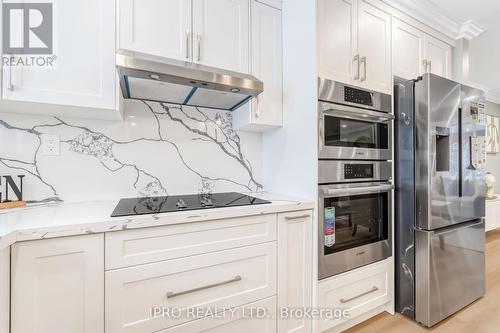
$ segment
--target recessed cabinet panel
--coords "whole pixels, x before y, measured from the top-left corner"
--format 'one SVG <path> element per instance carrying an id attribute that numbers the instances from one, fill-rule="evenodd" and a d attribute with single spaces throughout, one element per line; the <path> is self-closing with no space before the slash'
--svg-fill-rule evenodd
<path id="1" fill-rule="evenodd" d="M 415 79 L 424 72 L 425 68 L 423 63 L 424 57 L 424 43 L 425 33 L 397 19 L 393 18 L 393 51 L 394 75 L 407 79 Z"/>
<path id="2" fill-rule="evenodd" d="M 282 108 L 283 91 L 282 80 L 283 71 L 282 66 L 282 24 L 281 20 L 282 16 L 281 11 L 277 9 L 257 1 L 253 1 L 251 11 L 251 74 L 263 81 L 264 85 L 264 91 L 258 96 L 254 98 L 248 103 L 233 112 L 233 125 L 236 129 L 252 131 L 261 131 L 274 128 L 281 127 L 283 119 Z"/>
<path id="3" fill-rule="evenodd" d="M 11 291 L 11 333 L 17 333 L 36 332 L 41 333 L 69 332 L 74 333 L 104 333 L 104 237 L 102 233 L 93 235 L 57 238 L 17 243 L 12 246 Z"/>
<path id="4" fill-rule="evenodd" d="M 249 0 L 193 0 L 193 61 L 210 66 L 226 69 L 243 73 L 249 73 L 249 10 L 250 4 Z"/>
<path id="5" fill-rule="evenodd" d="M 388 93 L 392 93 L 392 81 L 391 74 L 392 70 L 391 55 L 391 16 L 364 1 L 359 1 L 359 38 L 360 70 L 360 80 L 361 86 L 374 90 Z"/>
<path id="6" fill-rule="evenodd" d="M 127 49 L 140 52 L 181 60 L 190 60 L 192 52 L 190 45 L 192 40 L 191 17 L 191 0 L 119 0 L 119 48 Z"/>
<path id="7" fill-rule="evenodd" d="M 346 83 L 353 83 L 358 72 L 358 62 L 354 58 L 357 53 L 357 4 L 358 0 L 320 0 L 318 3 L 318 36 L 319 76 L 323 78 L 339 81 Z"/>
<path id="8" fill-rule="evenodd" d="M 53 37 L 54 45 L 53 52 L 56 57 L 53 68 L 11 67 L 3 66 L 3 99 L 17 101 L 106 109 L 116 109 L 115 30 L 115 1 L 89 0 L 76 0 L 74 1 L 54 1 L 53 20 Z"/>
<path id="9" fill-rule="evenodd" d="M 448 78 L 452 77 L 451 76 L 451 47 L 447 44 L 431 36 L 427 35 L 425 43 L 425 51 L 426 59 L 429 63 L 428 64 L 428 70 L 425 72 L 430 72 L 437 75 Z"/>

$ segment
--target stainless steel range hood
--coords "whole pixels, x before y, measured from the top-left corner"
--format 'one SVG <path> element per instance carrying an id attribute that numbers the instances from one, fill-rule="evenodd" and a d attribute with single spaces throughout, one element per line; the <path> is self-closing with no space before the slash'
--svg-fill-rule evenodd
<path id="1" fill-rule="evenodd" d="M 121 89 L 124 98 L 145 100 L 228 110 L 232 111 L 263 91 L 263 82 L 250 75 L 228 71 L 202 65 L 124 50 L 118 50 L 116 57 L 116 65 L 120 80 Z"/>

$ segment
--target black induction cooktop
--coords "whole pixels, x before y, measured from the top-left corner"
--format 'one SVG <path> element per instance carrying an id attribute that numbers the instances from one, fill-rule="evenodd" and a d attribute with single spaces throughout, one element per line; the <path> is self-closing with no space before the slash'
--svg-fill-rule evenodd
<path id="1" fill-rule="evenodd" d="M 205 209 L 229 207 L 267 204 L 272 202 L 234 192 L 228 192 L 226 193 L 198 194 L 194 195 L 179 195 L 171 196 L 143 197 L 129 198 L 121 199 L 111 215 L 113 217 L 128 216 L 161 213 Z"/>

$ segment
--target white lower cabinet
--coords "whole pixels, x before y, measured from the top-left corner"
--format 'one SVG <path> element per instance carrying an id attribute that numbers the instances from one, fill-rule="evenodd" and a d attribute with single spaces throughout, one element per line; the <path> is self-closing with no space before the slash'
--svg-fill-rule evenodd
<path id="1" fill-rule="evenodd" d="M 19 242 L 0 252 L 0 333 L 136 333 L 169 332 L 196 333 L 200 332 L 223 333 L 240 332 L 244 333 L 311 332 L 311 321 L 297 318 L 278 319 L 279 308 L 310 308 L 312 304 L 312 210 L 249 216 L 126 230 L 106 233 Z"/>
<path id="2" fill-rule="evenodd" d="M 244 305 L 233 310 L 234 315 L 228 315 L 223 318 L 206 318 L 193 321 L 168 329 L 157 332 L 160 333 L 247 333 L 272 333 L 276 332 L 276 320 L 272 319 L 276 316 L 276 297 L 272 297 L 267 299 Z M 258 313 L 259 319 L 251 320 L 249 317 L 251 313 Z"/>
<path id="3" fill-rule="evenodd" d="M 10 247 L 0 250 L 0 333 L 9 333 L 10 325 L 10 264 Z"/>
<path id="4" fill-rule="evenodd" d="M 500 228 L 500 196 L 496 199 L 490 200 L 486 200 L 486 222 L 485 220 L 486 228 L 485 226 L 486 231 L 494 230 L 495 229 Z"/>
<path id="5" fill-rule="evenodd" d="M 138 266 L 106 272 L 106 332 L 140 333 L 153 332 L 187 322 L 196 318 L 190 317 L 188 312 L 184 312 L 179 318 L 171 318 L 167 317 L 153 318 L 150 311 L 153 307 L 186 308 L 202 307 L 225 308 L 233 308 L 275 295 L 276 291 L 276 244 L 272 242 L 246 247 Z"/>
<path id="6" fill-rule="evenodd" d="M 279 273 L 278 288 L 278 308 L 311 308 L 312 302 L 312 212 L 308 211 L 280 214 L 278 218 L 278 240 L 279 244 L 278 253 L 278 269 Z M 278 320 L 278 333 L 297 332 L 307 333 L 311 331 L 311 320 L 300 318 L 284 318 Z"/>
<path id="7" fill-rule="evenodd" d="M 32 241 L 17 243 L 12 246 L 11 289 L 11 333 L 53 333 L 57 332 L 80 333 L 104 333 L 104 234 L 90 235 Z"/>
<path id="8" fill-rule="evenodd" d="M 393 275 L 392 258 L 326 279 L 319 282 L 318 291 L 318 308 L 329 308 L 345 310 L 347 316 L 338 318 L 323 319 L 319 320 L 319 331 L 337 332 L 341 332 L 359 322 L 358 318 L 362 318 L 365 314 L 369 313 L 373 315 L 373 311 L 382 312 L 389 309 L 393 296 L 394 283 Z"/>

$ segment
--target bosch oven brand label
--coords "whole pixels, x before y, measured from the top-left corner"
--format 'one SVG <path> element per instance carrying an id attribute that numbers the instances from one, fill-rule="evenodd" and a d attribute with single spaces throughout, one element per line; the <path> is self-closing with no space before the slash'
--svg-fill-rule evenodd
<path id="1" fill-rule="evenodd" d="M 324 245 L 328 247 L 334 246 L 335 242 L 335 207 L 327 207 L 329 208 L 325 208 L 324 223 Z"/>

